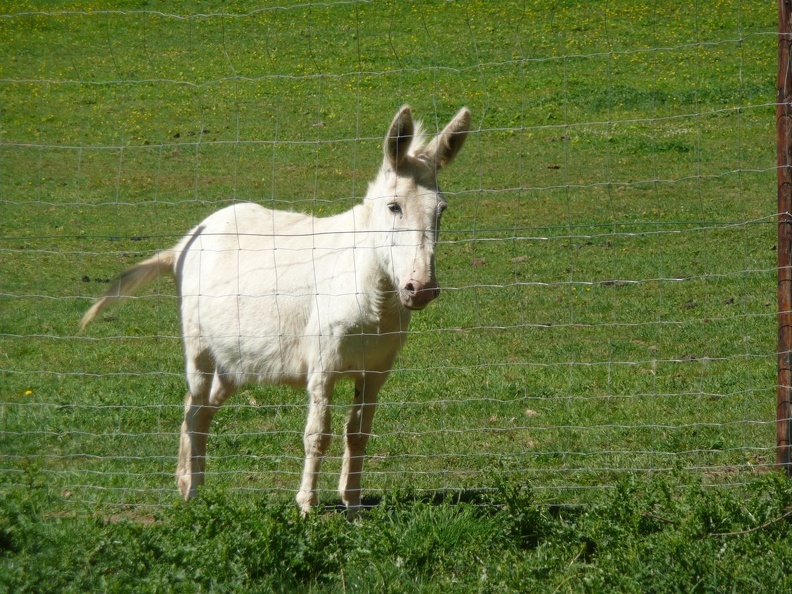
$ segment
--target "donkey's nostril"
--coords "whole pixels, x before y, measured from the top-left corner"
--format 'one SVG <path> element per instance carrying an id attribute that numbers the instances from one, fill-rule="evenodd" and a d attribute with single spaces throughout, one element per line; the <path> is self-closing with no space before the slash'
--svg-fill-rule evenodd
<path id="1" fill-rule="evenodd" d="M 405 289 L 410 295 L 414 295 L 418 292 L 417 291 L 414 284 L 410 282 L 405 285 Z"/>

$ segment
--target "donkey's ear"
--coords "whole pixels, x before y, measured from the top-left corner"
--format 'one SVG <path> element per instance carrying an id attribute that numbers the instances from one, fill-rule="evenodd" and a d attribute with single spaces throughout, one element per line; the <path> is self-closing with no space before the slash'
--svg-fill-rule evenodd
<path id="1" fill-rule="evenodd" d="M 393 120 L 384 141 L 384 153 L 385 159 L 395 171 L 406 157 L 414 135 L 414 126 L 411 109 L 408 105 L 404 105 L 399 110 Z"/>
<path id="2" fill-rule="evenodd" d="M 450 163 L 455 157 L 462 147 L 466 139 L 471 121 L 471 112 L 467 107 L 463 107 L 446 126 L 426 147 L 422 152 L 425 157 L 431 162 L 438 171 Z"/>

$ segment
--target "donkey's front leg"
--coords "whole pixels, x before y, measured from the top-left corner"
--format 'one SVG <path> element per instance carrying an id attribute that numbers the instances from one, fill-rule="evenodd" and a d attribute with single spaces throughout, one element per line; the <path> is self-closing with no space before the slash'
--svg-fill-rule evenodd
<path id="1" fill-rule="evenodd" d="M 296 498 L 298 505 L 303 513 L 307 514 L 318 501 L 317 486 L 318 478 L 322 462 L 331 438 L 331 423 L 330 404 L 333 388 L 333 382 L 329 380 L 327 374 L 315 373 L 308 382 L 308 389 L 310 400 L 308 416 L 304 434 L 305 458 L 301 486 Z"/>
<path id="2" fill-rule="evenodd" d="M 347 516 L 352 519 L 360 510 L 362 472 L 366 445 L 371 434 L 373 419 L 376 407 L 378 393 L 388 376 L 388 372 L 370 372 L 365 374 L 355 382 L 355 400 L 346 422 L 345 433 L 345 448 L 339 484 L 339 491 L 341 498 L 347 509 Z"/>

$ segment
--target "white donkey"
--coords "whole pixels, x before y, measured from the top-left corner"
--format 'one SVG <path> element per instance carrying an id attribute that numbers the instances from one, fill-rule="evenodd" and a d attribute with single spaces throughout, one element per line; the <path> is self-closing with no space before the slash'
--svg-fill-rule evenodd
<path id="1" fill-rule="evenodd" d="M 371 430 L 378 392 L 385 382 L 407 334 L 411 311 L 422 309 L 440 293 L 435 274 L 435 247 L 445 202 L 436 182 L 436 173 L 452 161 L 463 145 L 472 119 L 468 108 L 461 109 L 439 135 L 428 142 L 419 123 L 414 124 L 409 106 L 399 109 L 384 139 L 384 162 L 364 201 L 343 214 L 324 218 L 266 209 L 254 203 L 235 204 L 214 213 L 187 234 L 175 247 L 158 253 L 125 272 L 82 318 L 83 329 L 112 301 L 127 296 L 162 273 L 172 273 L 179 291 L 188 388 L 176 476 L 182 495 L 189 500 L 204 481 L 207 436 L 214 413 L 240 385 L 252 382 L 307 387 L 310 403 L 304 435 L 305 458 L 301 486 L 296 498 L 303 513 L 317 503 L 317 476 L 330 439 L 330 404 L 335 383 L 344 377 L 354 380 L 356 396 L 345 426 L 345 448 L 339 486 L 340 496 L 352 516 L 360 507 L 363 455 Z"/>

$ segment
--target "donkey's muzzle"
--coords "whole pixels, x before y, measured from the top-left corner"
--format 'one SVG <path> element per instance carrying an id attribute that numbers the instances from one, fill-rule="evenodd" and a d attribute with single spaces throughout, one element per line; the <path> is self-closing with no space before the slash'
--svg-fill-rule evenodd
<path id="1" fill-rule="evenodd" d="M 411 310 L 420 310 L 427 306 L 430 302 L 438 297 L 440 293 L 440 287 L 435 281 L 425 284 L 415 280 L 410 280 L 405 284 L 400 292 L 401 301 L 404 307 Z"/>

